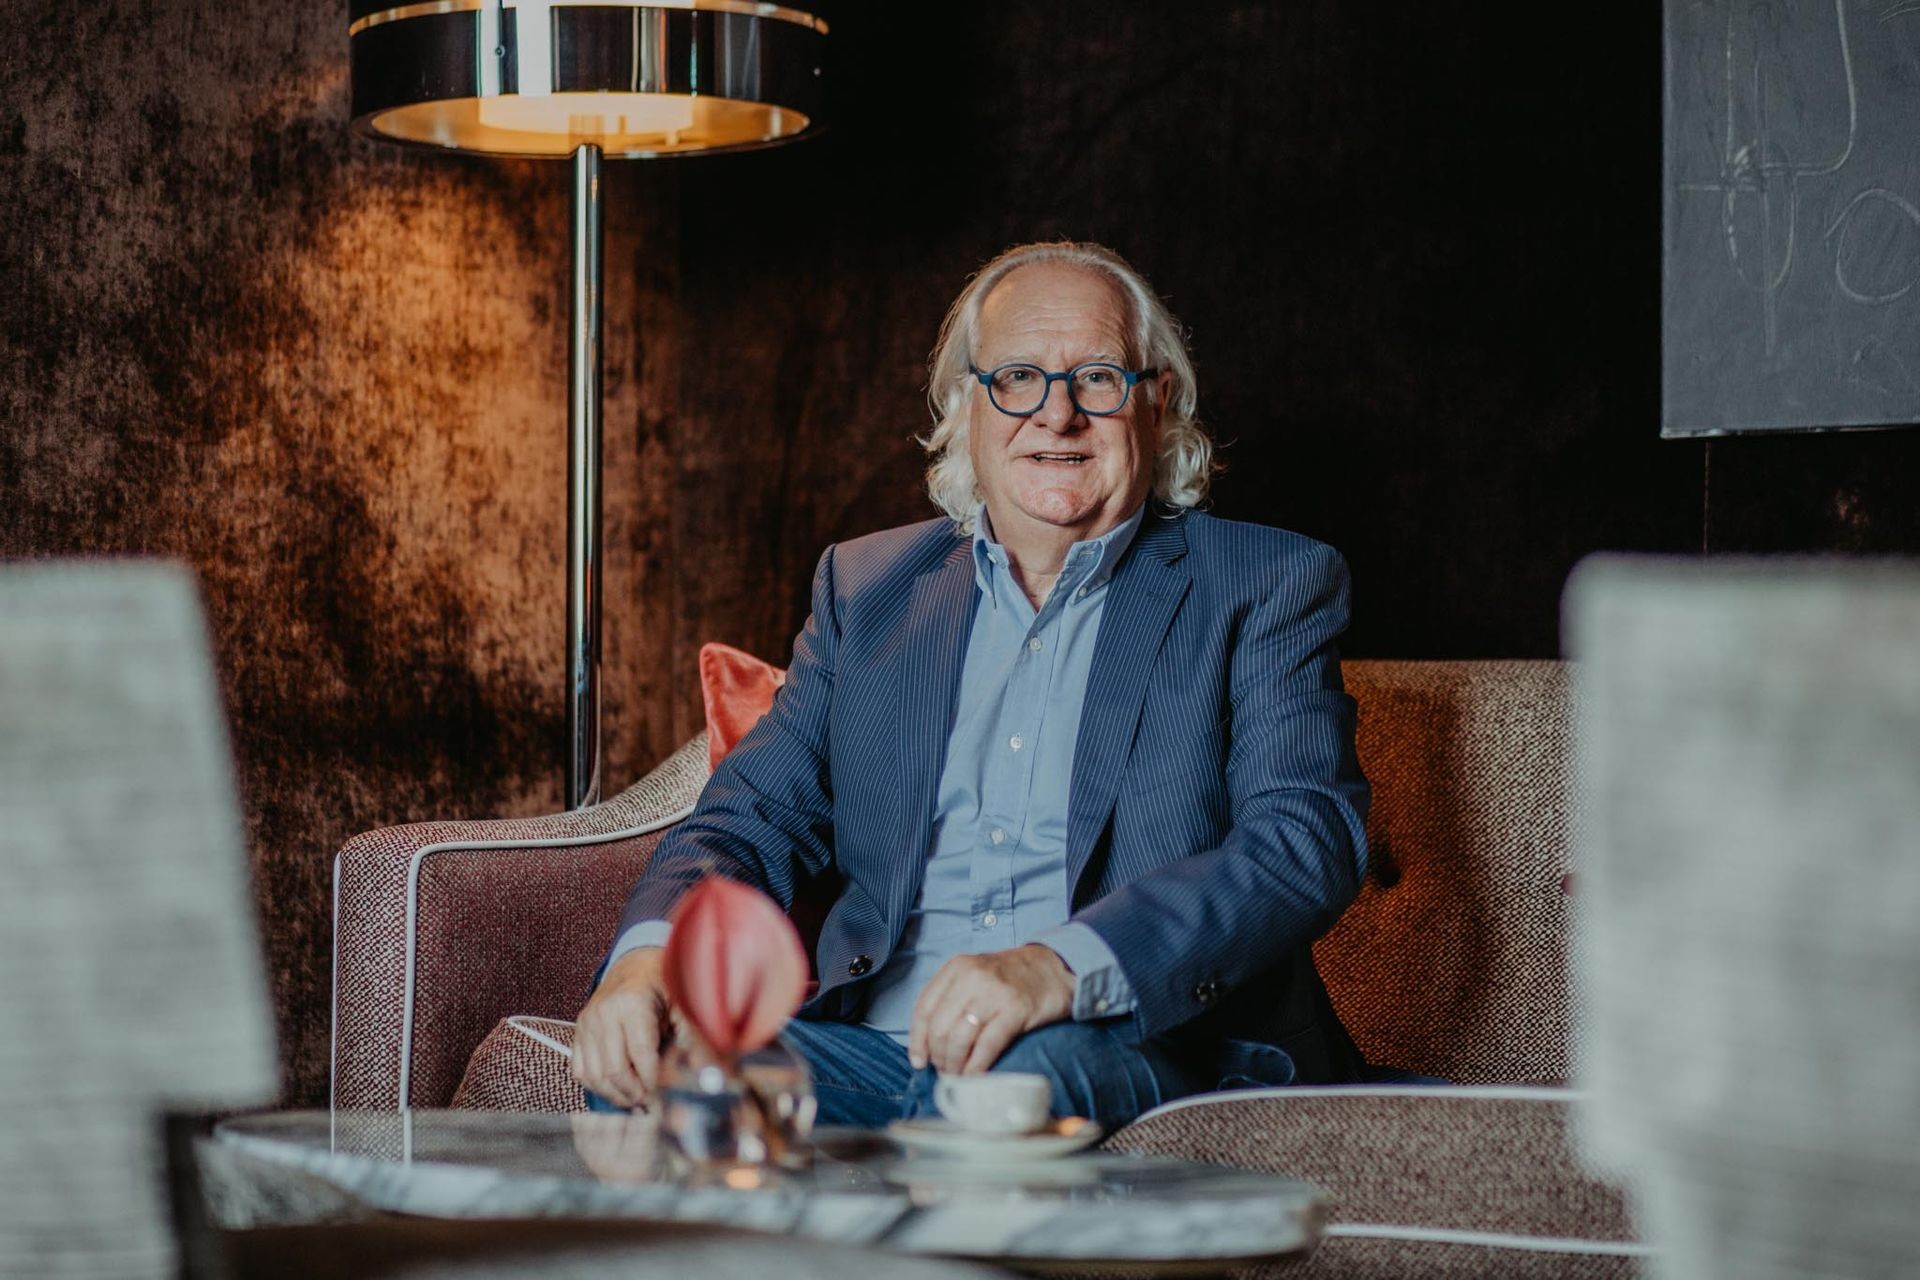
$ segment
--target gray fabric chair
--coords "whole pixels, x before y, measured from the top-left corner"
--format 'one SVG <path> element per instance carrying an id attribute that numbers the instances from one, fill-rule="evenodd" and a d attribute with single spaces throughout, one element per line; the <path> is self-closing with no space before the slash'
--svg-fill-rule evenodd
<path id="1" fill-rule="evenodd" d="M 1569 631 L 1581 658 L 1588 721 L 1582 757 L 1592 808 L 1577 940 L 1587 1020 L 1579 1071 L 1590 1092 L 1579 1129 L 1594 1160 L 1632 1185 L 1646 1235 L 1662 1248 L 1659 1274 L 1691 1280 L 1920 1275 L 1920 564 L 1613 560 L 1584 567 L 1569 592 Z"/>
<path id="2" fill-rule="evenodd" d="M 210 1111 L 269 1102 L 278 1088 L 272 1032 L 219 700 L 193 583 L 184 572 L 161 564 L 100 563 L 20 565 L 0 574 L 0 992 L 0 1275 L 172 1276 L 178 1263 L 165 1190 L 161 1111 Z"/>

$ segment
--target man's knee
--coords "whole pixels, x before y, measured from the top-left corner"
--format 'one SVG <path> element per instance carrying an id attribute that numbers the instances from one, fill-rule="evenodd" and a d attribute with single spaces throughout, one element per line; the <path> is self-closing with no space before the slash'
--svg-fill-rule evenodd
<path id="1" fill-rule="evenodd" d="M 1014 1041 L 991 1068 L 995 1071 L 1036 1073 L 1056 1077 L 1069 1072 L 1090 1058 L 1113 1050 L 1115 1043 L 1110 1032 L 1092 1025 L 1074 1022 L 1058 1022 L 1028 1031 Z"/>
<path id="2" fill-rule="evenodd" d="M 1002 1072 L 1025 1072 L 1046 1076 L 1052 1088 L 1055 1116 L 1085 1116 L 1115 1128 L 1161 1102 L 1161 1085 L 1150 1065 L 1136 1049 L 1110 1030 L 1087 1024 L 1063 1022 L 1028 1031 L 1013 1043 L 991 1069 Z"/>

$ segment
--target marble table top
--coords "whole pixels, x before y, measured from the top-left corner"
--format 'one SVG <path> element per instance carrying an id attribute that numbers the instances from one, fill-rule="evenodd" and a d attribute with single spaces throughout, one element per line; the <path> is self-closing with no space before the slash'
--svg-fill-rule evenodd
<path id="1" fill-rule="evenodd" d="M 991 1166 L 901 1153 L 884 1135 L 845 1129 L 819 1129 L 811 1169 L 694 1168 L 662 1141 L 651 1117 L 443 1111 L 364 1113 L 310 1111 L 247 1115 L 220 1124 L 213 1141 L 228 1150 L 305 1172 L 379 1210 L 445 1218 L 630 1217 L 742 1227 L 902 1251 L 1011 1261 L 1234 1264 L 1298 1253 L 1317 1241 L 1325 1212 L 1319 1191 L 1297 1180 L 1199 1163 L 1097 1152 L 1021 1165 Z"/>

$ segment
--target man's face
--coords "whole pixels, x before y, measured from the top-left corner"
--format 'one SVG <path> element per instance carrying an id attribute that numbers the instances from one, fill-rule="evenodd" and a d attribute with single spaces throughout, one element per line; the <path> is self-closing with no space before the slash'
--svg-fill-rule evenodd
<path id="1" fill-rule="evenodd" d="M 1159 408 L 1171 376 L 1162 374 L 1158 396 L 1138 384 L 1118 415 L 1090 417 L 1074 408 L 1064 382 L 1053 382 L 1043 407 L 1027 416 L 1003 413 L 994 406 L 985 387 L 974 383 L 969 406 L 969 446 L 975 473 L 997 537 L 1001 541 L 1050 526 L 1085 541 L 1116 528 L 1148 493 L 1159 442 Z M 1017 268 L 994 287 L 982 305 L 972 357 L 978 369 L 989 371 L 1010 363 L 1026 363 L 1056 373 L 1093 360 L 1128 368 L 1127 310 L 1118 286 L 1101 274 L 1062 263 L 1036 263 Z"/>

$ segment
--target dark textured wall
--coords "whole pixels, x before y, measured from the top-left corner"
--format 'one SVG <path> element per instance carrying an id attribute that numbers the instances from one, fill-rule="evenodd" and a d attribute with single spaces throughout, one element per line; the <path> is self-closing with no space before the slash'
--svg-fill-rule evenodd
<path id="1" fill-rule="evenodd" d="M 825 541 L 931 513 L 917 490 L 924 358 L 945 303 L 979 262 L 1011 241 L 1064 234 L 1111 242 L 1148 272 L 1192 330 L 1207 417 L 1229 446 L 1218 511 L 1313 532 L 1348 552 L 1359 589 L 1352 653 L 1403 656 L 1551 655 L 1559 586 L 1572 562 L 1595 548 L 1911 551 L 1920 547 L 1920 432 L 1705 443 L 1658 441 L 1658 6 L 1599 19 L 1548 59 L 1540 30 L 1469 0 L 1417 6 L 986 0 L 906 24 L 911 5 L 833 6 L 837 125 L 823 140 L 779 153 L 608 169 L 608 776 L 619 786 L 698 726 L 692 653 L 707 638 L 782 657 L 803 613 L 811 565 Z M 318 1100 L 325 1084 L 329 858 L 351 832 L 418 817 L 540 812 L 560 798 L 566 214 L 563 168 L 407 155 L 347 135 L 344 18 L 332 8 L 114 0 L 79 6 L 11 1 L 0 69 L 0 556 L 138 551 L 184 557 L 201 573 L 227 688 L 294 1100 Z"/>
<path id="2" fill-rule="evenodd" d="M 413 818 L 547 811 L 560 803 L 564 497 L 566 196 L 562 168 L 407 156 L 348 136 L 344 19 L 328 5 L 11 4 L 0 91 L 0 555 L 135 553 L 182 557 L 199 570 L 226 689 L 293 1098 L 319 1098 L 326 1078 L 330 854 L 355 830 Z M 641 595 L 660 591 L 664 504 L 636 465 L 662 415 L 636 378 L 635 334 L 669 290 L 673 272 L 637 249 L 658 217 L 657 195 L 626 189 L 610 244 L 609 482 L 611 769 L 624 778 L 676 735 L 663 695 L 664 633 L 635 626 Z"/>
<path id="3" fill-rule="evenodd" d="M 685 169 L 682 304 L 689 332 L 711 335 L 682 367 L 681 405 L 702 472 L 724 481 L 685 497 L 739 566 L 686 584 L 703 614 L 738 619 L 742 644 L 779 651 L 803 607 L 807 567 L 822 541 L 923 514 L 907 484 L 919 456 L 910 436 L 926 421 L 917 369 L 956 282 L 994 250 L 1016 240 L 1068 235 L 1112 243 L 1145 270 L 1191 330 L 1208 419 L 1230 465 L 1215 490 L 1221 514 L 1300 528 L 1344 549 L 1359 584 L 1351 653 L 1384 656 L 1533 656 L 1558 652 L 1557 595 L 1571 565 L 1592 550 L 1920 549 L 1920 433 L 1908 431 L 1712 443 L 1659 440 L 1660 22 L 1657 4 L 1593 20 L 1567 45 L 1499 7 L 1073 1 L 1046 5 L 980 4 L 935 40 L 917 40 L 852 4 L 835 28 L 840 108 L 835 133 L 809 149 Z M 784 466 L 770 469 L 735 446 L 731 432 L 771 423 Z"/>

